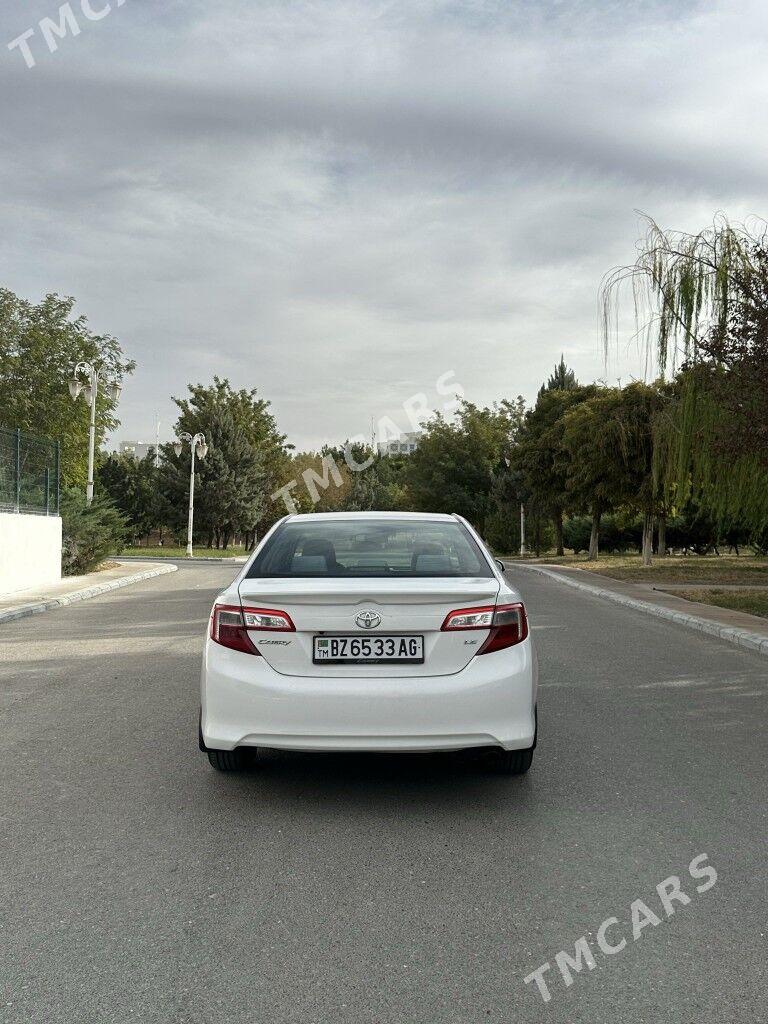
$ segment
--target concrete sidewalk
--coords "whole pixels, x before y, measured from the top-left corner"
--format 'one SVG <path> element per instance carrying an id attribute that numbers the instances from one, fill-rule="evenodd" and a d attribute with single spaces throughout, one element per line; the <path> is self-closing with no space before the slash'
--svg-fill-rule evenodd
<path id="1" fill-rule="evenodd" d="M 201 556 L 187 557 L 183 555 L 154 555 L 150 561 L 157 564 L 162 564 L 166 562 L 172 562 L 178 565 L 194 563 L 212 563 L 242 565 L 248 561 L 249 556 Z M 122 554 L 113 557 L 125 562 L 147 561 L 149 560 L 138 555 L 131 555 Z"/>
<path id="2" fill-rule="evenodd" d="M 686 600 L 666 591 L 667 586 L 677 588 L 677 584 L 649 583 L 635 583 L 615 580 L 591 571 L 557 565 L 530 564 L 520 561 L 505 560 L 505 565 L 541 573 L 577 589 L 656 616 L 669 619 L 689 628 L 713 635 L 768 656 L 768 619 L 733 610 Z M 701 588 L 701 584 L 680 586 L 686 589 Z"/>
<path id="3" fill-rule="evenodd" d="M 115 567 L 85 575 L 65 577 L 58 583 L 47 586 L 0 596 L 0 624 L 48 611 L 83 600 L 157 576 L 177 571 L 177 566 L 171 563 L 165 564 L 154 561 L 136 562 L 118 562 Z"/>

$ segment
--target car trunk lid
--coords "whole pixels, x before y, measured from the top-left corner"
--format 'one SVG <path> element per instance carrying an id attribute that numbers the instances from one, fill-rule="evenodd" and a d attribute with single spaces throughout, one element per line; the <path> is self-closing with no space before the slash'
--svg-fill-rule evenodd
<path id="1" fill-rule="evenodd" d="M 325 578 L 321 580 L 266 578 L 246 578 L 238 585 L 242 606 L 278 609 L 287 613 L 295 625 L 295 632 L 250 631 L 251 639 L 267 662 L 277 671 L 287 675 L 342 677 L 346 676 L 395 677 L 442 675 L 458 672 L 467 665 L 486 637 L 488 630 L 442 632 L 441 627 L 448 613 L 458 608 L 495 604 L 500 585 L 495 578 L 467 577 L 458 578 L 411 577 L 407 579 L 351 578 Z M 320 634 L 365 637 L 388 635 L 415 635 L 424 637 L 424 662 L 407 664 L 326 664 L 313 662 L 313 640 Z M 373 628 L 362 628 L 355 619 L 361 612 L 371 612 L 373 620 L 380 619 Z"/>

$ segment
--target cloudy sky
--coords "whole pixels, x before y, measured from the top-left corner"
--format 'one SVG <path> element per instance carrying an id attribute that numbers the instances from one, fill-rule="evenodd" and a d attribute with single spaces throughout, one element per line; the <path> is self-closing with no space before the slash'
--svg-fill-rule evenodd
<path id="1" fill-rule="evenodd" d="M 640 208 L 666 226 L 694 230 L 721 208 L 734 219 L 768 212 L 768 69 L 768 4 L 749 0 L 712 3 L 576 0 L 125 0 L 99 19 L 107 0 L 70 0 L 80 35 L 66 35 L 51 54 L 38 22 L 59 18 L 59 0 L 4 0 L 0 14 L 0 283 L 36 302 L 47 290 L 74 295 L 94 330 L 114 333 L 139 366 L 125 387 L 118 438 L 152 439 L 157 414 L 169 436 L 174 414 L 169 397 L 219 373 L 270 398 L 282 430 L 301 448 L 370 430 L 370 419 L 389 415 L 408 428 L 400 404 L 419 391 L 438 407 L 435 379 L 451 370 L 471 400 L 482 403 L 521 393 L 530 399 L 562 351 L 582 379 L 644 376 L 644 360 L 625 336 L 605 366 L 597 333 L 597 289 L 604 271 L 633 257 Z M 34 68 L 9 43 L 28 30 Z"/>

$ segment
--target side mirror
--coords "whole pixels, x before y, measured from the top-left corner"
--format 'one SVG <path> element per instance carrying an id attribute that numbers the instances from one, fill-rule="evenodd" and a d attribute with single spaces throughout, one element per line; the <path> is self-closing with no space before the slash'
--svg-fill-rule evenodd
<path id="1" fill-rule="evenodd" d="M 505 565 L 504 564 L 501 560 L 496 560 L 496 563 L 498 568 L 501 573 L 505 573 L 506 569 Z"/>

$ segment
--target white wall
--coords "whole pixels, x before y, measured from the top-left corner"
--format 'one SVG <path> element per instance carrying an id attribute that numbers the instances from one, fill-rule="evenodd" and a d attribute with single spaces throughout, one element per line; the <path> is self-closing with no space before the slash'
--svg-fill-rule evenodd
<path id="1" fill-rule="evenodd" d="M 62 524 L 60 517 L 52 516 L 6 513 L 0 512 L 0 595 L 45 586 L 61 580 L 61 569 Z"/>

